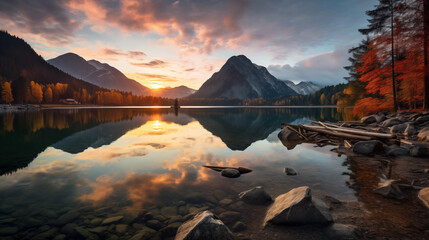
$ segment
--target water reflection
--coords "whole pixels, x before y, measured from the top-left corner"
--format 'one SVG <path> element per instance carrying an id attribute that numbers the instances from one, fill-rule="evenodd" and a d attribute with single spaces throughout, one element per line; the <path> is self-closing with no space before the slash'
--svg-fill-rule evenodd
<path id="1" fill-rule="evenodd" d="M 329 148 L 316 148 L 307 144 L 298 145 L 293 151 L 288 151 L 276 137 L 281 122 L 302 122 L 309 119 L 334 121 L 343 119 L 343 115 L 334 109 L 180 109 L 177 115 L 170 109 L 87 109 L 83 110 L 52 110 L 3 116 L 0 137 L 1 153 L 1 173 L 13 173 L 0 176 L 0 223 L 4 223 L 17 239 L 35 238 L 46 231 L 51 231 L 55 234 L 66 234 L 63 226 L 70 222 L 84 229 L 107 228 L 101 232 L 89 232 L 103 239 L 114 236 L 129 239 L 141 230 L 141 225 L 148 226 L 148 221 L 156 219 L 160 224 L 151 227 L 159 231 L 153 235 L 159 238 L 171 237 L 170 225 L 183 222 L 199 210 L 208 208 L 218 214 L 228 211 L 235 211 L 242 214 L 242 221 L 250 225 L 260 223 L 251 216 L 256 210 L 238 200 L 237 194 L 252 187 L 260 185 L 275 197 L 295 187 L 306 185 L 311 186 L 315 194 L 329 194 L 345 200 L 354 200 L 355 191 L 344 184 L 350 177 L 341 173 L 349 170 L 342 164 L 346 159 L 332 154 Z M 206 165 L 246 167 L 254 170 L 236 179 L 223 178 L 220 173 L 201 167 Z M 119 233 L 116 228 L 101 224 L 102 220 L 116 216 L 124 216 L 117 224 L 127 224 L 126 233 Z M 282 170 L 286 165 L 295 168 L 300 174 L 293 177 L 286 176 Z"/>

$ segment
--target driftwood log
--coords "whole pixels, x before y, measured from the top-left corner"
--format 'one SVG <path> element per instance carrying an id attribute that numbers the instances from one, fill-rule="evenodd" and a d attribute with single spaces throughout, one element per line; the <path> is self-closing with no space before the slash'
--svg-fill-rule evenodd
<path id="1" fill-rule="evenodd" d="M 397 135 L 392 134 L 388 133 L 376 132 L 378 130 L 370 127 L 365 127 L 365 125 L 358 124 L 352 127 L 344 127 L 344 124 L 338 123 L 324 123 L 320 122 L 311 122 L 311 125 L 307 125 L 297 124 L 298 125 L 282 123 L 282 125 L 286 128 L 298 134 L 302 141 L 310 143 L 314 143 L 321 147 L 327 145 L 335 145 L 340 146 L 351 147 L 354 142 L 361 141 L 373 140 L 392 141 L 397 141 Z"/>

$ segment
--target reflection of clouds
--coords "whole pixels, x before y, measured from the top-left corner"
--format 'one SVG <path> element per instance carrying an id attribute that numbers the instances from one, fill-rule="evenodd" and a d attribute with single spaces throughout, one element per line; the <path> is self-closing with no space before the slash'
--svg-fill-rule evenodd
<path id="1" fill-rule="evenodd" d="M 146 155 L 149 153 L 143 148 L 138 148 L 130 149 L 118 147 L 104 147 L 100 149 L 89 148 L 83 152 L 76 155 L 75 159 L 82 160 L 92 160 L 96 159 L 103 160 L 103 162 L 107 162 L 110 160 L 114 161 L 124 157 L 141 157 Z"/>
<path id="2" fill-rule="evenodd" d="M 162 149 L 168 146 L 170 144 L 166 143 L 136 143 L 132 145 L 137 146 L 150 146 L 154 148 L 155 149 Z"/>

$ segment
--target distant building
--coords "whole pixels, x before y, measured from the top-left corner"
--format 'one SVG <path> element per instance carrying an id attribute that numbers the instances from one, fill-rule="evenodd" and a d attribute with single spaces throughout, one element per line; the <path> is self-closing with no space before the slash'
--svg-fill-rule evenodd
<path id="1" fill-rule="evenodd" d="M 76 101 L 76 100 L 72 98 L 68 98 L 66 99 L 61 99 L 60 102 L 64 104 L 78 104 L 80 103 Z"/>

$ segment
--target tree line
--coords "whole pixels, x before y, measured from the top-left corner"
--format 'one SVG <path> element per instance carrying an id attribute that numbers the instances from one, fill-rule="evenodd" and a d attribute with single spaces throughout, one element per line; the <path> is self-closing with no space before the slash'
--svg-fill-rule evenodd
<path id="1" fill-rule="evenodd" d="M 428 66 L 429 0 L 380 0 L 375 9 L 365 12 L 369 16 L 367 28 L 358 30 L 365 36 L 359 45 L 350 49 L 351 56 L 349 59 L 350 65 L 344 68 L 349 72 L 349 76 L 345 78 L 348 82 L 347 86 L 339 97 L 338 105 L 354 105 L 354 113 L 362 115 L 383 110 L 390 110 L 397 111 L 403 109 L 429 109 L 429 71 Z"/>

